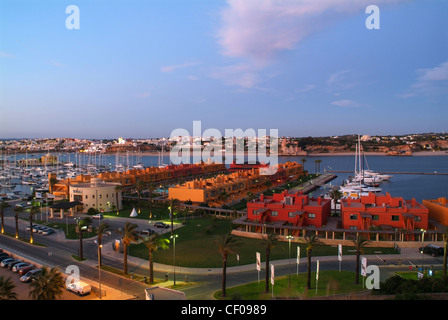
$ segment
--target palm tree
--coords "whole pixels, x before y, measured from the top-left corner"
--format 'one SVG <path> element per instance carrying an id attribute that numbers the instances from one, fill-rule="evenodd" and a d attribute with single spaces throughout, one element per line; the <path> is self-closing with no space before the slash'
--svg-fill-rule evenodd
<path id="1" fill-rule="evenodd" d="M 335 212 L 337 212 L 337 209 L 336 209 L 338 201 L 341 199 L 343 195 L 339 189 L 335 188 L 331 190 L 329 194 L 330 197 L 333 201 L 335 208 Z"/>
<path id="2" fill-rule="evenodd" d="M 30 234 L 30 240 L 29 240 L 32 245 L 33 242 L 33 216 L 39 212 L 40 211 L 39 207 L 32 206 L 29 212 Z"/>
<path id="3" fill-rule="evenodd" d="M 117 216 L 119 213 L 119 207 L 120 209 L 119 202 L 119 194 L 123 188 L 122 185 L 116 185 L 115 190 L 116 202 Z"/>
<path id="4" fill-rule="evenodd" d="M 14 290 L 16 286 L 13 282 L 12 282 L 10 277 L 6 278 L 2 276 L 0 276 L 0 300 L 17 300 L 17 294 Z"/>
<path id="5" fill-rule="evenodd" d="M 151 220 L 152 216 L 152 195 L 155 190 L 156 190 L 156 186 L 152 183 L 149 183 L 147 186 L 147 188 L 149 192 L 149 217 Z"/>
<path id="6" fill-rule="evenodd" d="M 278 240 L 278 238 L 276 234 L 272 233 L 271 234 L 270 233 L 264 241 L 263 239 L 262 245 L 264 246 L 266 255 L 266 266 L 265 287 L 265 293 L 269 293 L 269 267 L 270 253 L 272 248 L 277 244 Z"/>
<path id="7" fill-rule="evenodd" d="M 37 300 L 54 300 L 58 297 L 62 295 L 64 286 L 65 286 L 65 281 L 61 273 L 56 267 L 50 268 L 44 265 L 40 274 L 35 280 L 30 283 L 31 291 L 30 289 L 29 295 L 32 299 Z"/>
<path id="8" fill-rule="evenodd" d="M 138 213 L 140 213 L 141 207 L 141 194 L 145 187 L 145 185 L 144 181 L 140 180 L 139 179 L 136 183 L 135 188 L 137 193 L 138 199 Z"/>
<path id="9" fill-rule="evenodd" d="M 157 251 L 159 248 L 162 249 L 168 249 L 169 247 L 170 240 L 165 238 L 163 238 L 157 233 L 155 233 L 145 238 L 144 237 L 143 242 L 146 246 L 149 252 L 149 282 L 150 284 L 154 283 L 153 264 L 153 253 Z"/>
<path id="10" fill-rule="evenodd" d="M 118 229 L 117 231 L 122 237 L 122 241 L 124 248 L 124 267 L 123 272 L 126 276 L 127 272 L 127 263 L 128 247 L 130 246 L 131 242 L 136 242 L 139 238 L 139 237 L 135 229 L 138 227 L 137 225 L 129 222 L 127 222 L 124 227 L 123 229 Z"/>
<path id="11" fill-rule="evenodd" d="M 173 221 L 175 213 L 176 215 L 175 209 L 179 206 L 180 202 L 178 199 L 172 198 L 169 203 L 169 208 L 168 208 L 170 212 L 171 230 L 171 235 L 175 234 L 174 233 L 173 230 L 174 230 L 173 225 Z"/>
<path id="12" fill-rule="evenodd" d="M 363 252 L 363 248 L 370 242 L 368 240 L 361 237 L 357 234 L 355 239 L 353 241 L 355 246 L 356 256 L 356 261 L 355 280 L 355 284 L 359 284 L 360 264 L 360 256 Z"/>
<path id="13" fill-rule="evenodd" d="M 229 254 L 236 254 L 236 248 L 239 244 L 238 239 L 228 233 L 217 237 L 217 242 L 220 255 L 221 253 L 222 259 L 223 268 L 222 275 L 222 292 L 221 290 L 222 297 L 226 297 L 226 277 L 227 259 Z"/>
<path id="14" fill-rule="evenodd" d="M 320 244 L 320 242 L 316 234 L 314 233 L 313 233 L 305 235 L 303 242 L 304 242 L 306 246 L 307 258 L 308 263 L 307 264 L 307 288 L 311 290 L 311 263 L 312 251 L 315 246 L 316 245 Z"/>
<path id="15" fill-rule="evenodd" d="M 443 231 L 444 250 L 443 265 L 443 274 L 446 278 L 447 274 L 447 258 L 448 240 L 448 227 L 445 227 Z"/>
<path id="16" fill-rule="evenodd" d="M 1 225 L 1 232 L 3 235 L 4 231 L 4 209 L 10 207 L 9 203 L 5 202 L 6 201 L 1 201 L 0 204 L 0 209 Z"/>
<path id="17" fill-rule="evenodd" d="M 57 178 L 53 177 L 52 176 L 49 180 L 49 193 L 51 193 L 52 195 L 54 186 L 58 181 Z"/>
<path id="18" fill-rule="evenodd" d="M 101 268 L 102 264 L 101 254 L 102 240 L 104 235 L 109 231 L 110 227 L 107 223 L 104 222 L 100 224 L 100 225 L 97 229 L 97 236 L 98 254 L 99 268 Z"/>
<path id="19" fill-rule="evenodd" d="M 83 259 L 83 233 L 85 228 L 91 224 L 92 220 L 90 217 L 86 217 L 78 221 L 77 232 L 79 236 L 80 243 L 79 252 L 79 258 L 82 259 Z"/>
<path id="20" fill-rule="evenodd" d="M 23 207 L 19 206 L 18 208 L 17 205 L 14 209 L 15 215 L 15 237 L 16 239 L 19 238 L 19 226 L 18 228 L 19 213 L 23 212 L 24 211 Z"/>

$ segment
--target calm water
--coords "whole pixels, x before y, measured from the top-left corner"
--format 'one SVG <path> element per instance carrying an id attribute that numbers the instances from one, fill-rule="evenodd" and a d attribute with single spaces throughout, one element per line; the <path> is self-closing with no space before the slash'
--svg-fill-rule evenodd
<path id="1" fill-rule="evenodd" d="M 392 196 L 401 196 L 406 199 L 416 198 L 420 202 L 424 199 L 432 199 L 444 196 L 448 197 L 448 175 L 428 175 L 394 174 L 390 182 L 384 182 L 381 186 L 384 192 L 390 192 Z M 444 173 L 448 173 L 448 155 L 446 156 L 423 156 L 401 157 L 377 156 L 367 156 L 366 159 L 369 169 L 376 171 L 399 172 L 424 172 L 431 173 L 435 172 Z M 157 166 L 162 163 L 169 164 L 169 156 L 166 152 L 162 162 L 157 155 L 149 156 L 104 155 L 95 157 L 83 155 L 65 154 L 60 154 L 60 162 L 66 162 L 70 161 L 79 164 L 84 164 L 91 163 L 110 167 L 113 170 L 118 162 L 126 166 L 132 166 L 141 162 L 144 166 Z M 320 172 L 335 170 L 348 171 L 354 172 L 355 162 L 355 156 L 325 156 L 321 157 L 309 156 L 306 157 L 300 156 L 298 157 L 279 157 L 279 162 L 295 161 L 301 163 L 302 158 L 308 159 L 305 163 L 305 169 L 311 173 L 315 172 L 315 160 L 321 160 L 320 167 Z M 333 185 L 339 185 L 353 173 L 336 173 L 338 177 L 330 183 Z M 25 158 L 25 155 L 10 156 L 7 158 L 10 160 Z M 317 190 L 312 195 L 318 195 L 326 191 L 324 190 Z M 28 155 L 28 158 L 37 158 L 41 156 L 39 153 L 35 155 Z"/>

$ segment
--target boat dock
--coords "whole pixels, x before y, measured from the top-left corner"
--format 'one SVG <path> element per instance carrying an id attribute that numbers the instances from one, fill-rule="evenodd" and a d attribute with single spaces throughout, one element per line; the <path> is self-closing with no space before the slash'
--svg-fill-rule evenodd
<path id="1" fill-rule="evenodd" d="M 383 171 L 377 173 L 384 174 L 405 174 L 412 175 L 410 174 L 417 175 L 448 175 L 448 173 L 438 172 L 434 171 L 436 172 L 391 172 Z M 330 170 L 332 171 L 327 171 L 325 172 L 334 173 L 353 173 L 353 170 L 349 171 L 341 170 Z"/>
<path id="2" fill-rule="evenodd" d="M 330 181 L 334 180 L 337 176 L 335 174 L 329 173 L 325 173 L 314 179 L 310 180 L 303 184 L 293 188 L 289 189 L 290 192 L 301 191 L 304 193 L 302 194 L 307 194 L 323 186 Z"/>

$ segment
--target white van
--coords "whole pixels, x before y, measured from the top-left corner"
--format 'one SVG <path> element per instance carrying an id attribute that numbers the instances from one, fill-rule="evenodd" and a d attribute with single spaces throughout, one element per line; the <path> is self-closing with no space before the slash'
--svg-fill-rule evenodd
<path id="1" fill-rule="evenodd" d="M 90 293 L 91 291 L 91 286 L 88 284 L 84 282 L 80 281 L 76 282 L 75 282 L 68 285 L 67 288 L 69 290 L 80 295 L 85 295 Z"/>

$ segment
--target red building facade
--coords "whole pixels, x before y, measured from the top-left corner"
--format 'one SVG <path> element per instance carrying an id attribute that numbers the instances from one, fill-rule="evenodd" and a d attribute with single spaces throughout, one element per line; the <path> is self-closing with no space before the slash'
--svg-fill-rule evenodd
<path id="1" fill-rule="evenodd" d="M 288 193 L 286 190 L 281 193 L 275 194 L 272 196 L 266 196 L 262 194 L 259 198 L 247 203 L 247 215 L 248 219 L 261 224 L 272 222 L 286 222 L 298 227 L 311 226 L 319 228 L 326 224 L 331 212 L 331 199 L 324 199 L 320 197 L 316 199 L 299 193 Z"/>
<path id="2" fill-rule="evenodd" d="M 372 227 L 380 227 L 385 229 L 396 228 L 402 230 L 412 231 L 422 229 L 428 230 L 428 220 L 429 210 L 414 199 L 410 200 L 405 200 L 401 197 L 392 197 L 388 192 L 386 195 L 371 193 L 367 196 L 363 196 L 358 199 L 341 199 L 342 229 L 364 230 L 368 230 Z"/>

